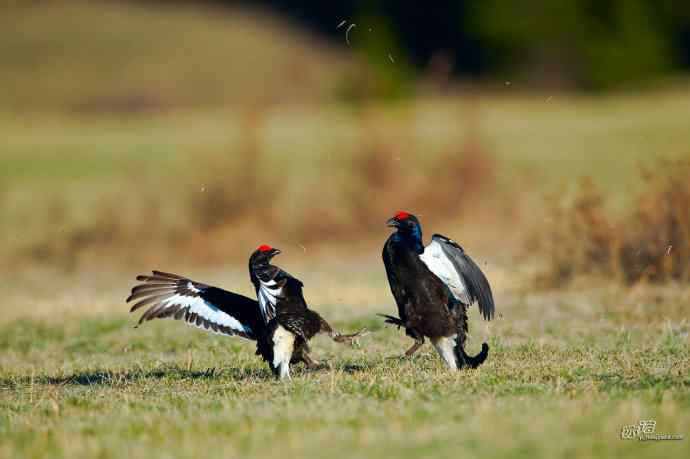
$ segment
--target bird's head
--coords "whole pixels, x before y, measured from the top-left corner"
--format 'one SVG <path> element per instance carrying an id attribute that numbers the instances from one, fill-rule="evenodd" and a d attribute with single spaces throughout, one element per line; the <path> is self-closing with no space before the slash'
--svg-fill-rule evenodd
<path id="1" fill-rule="evenodd" d="M 399 233 L 405 233 L 414 234 L 421 238 L 421 226 L 417 217 L 410 213 L 403 211 L 398 211 L 393 217 L 388 220 L 387 225 L 390 227 L 395 227 Z"/>
<path id="2" fill-rule="evenodd" d="M 264 244 L 258 247 L 252 254 L 250 258 L 250 264 L 255 265 L 262 264 L 266 264 L 270 263 L 271 259 L 282 252 L 278 249 L 265 244 Z"/>

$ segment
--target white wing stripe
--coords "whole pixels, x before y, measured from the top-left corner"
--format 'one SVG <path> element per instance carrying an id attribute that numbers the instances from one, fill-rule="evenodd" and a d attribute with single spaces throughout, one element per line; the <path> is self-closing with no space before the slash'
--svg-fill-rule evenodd
<path id="1" fill-rule="evenodd" d="M 178 305 L 184 308 L 188 308 L 189 313 L 194 313 L 206 320 L 219 326 L 227 327 L 235 331 L 245 333 L 251 333 L 249 327 L 243 325 L 238 320 L 197 296 L 195 297 L 177 294 L 163 301 L 162 303 L 166 309 L 173 306 Z M 197 326 L 195 322 L 187 322 L 194 326 L 206 329 L 202 324 Z"/>
<path id="2" fill-rule="evenodd" d="M 282 287 L 274 280 L 270 280 L 266 282 L 260 281 L 258 294 L 261 311 L 266 323 L 275 316 L 275 311 L 278 299 L 282 294 Z"/>

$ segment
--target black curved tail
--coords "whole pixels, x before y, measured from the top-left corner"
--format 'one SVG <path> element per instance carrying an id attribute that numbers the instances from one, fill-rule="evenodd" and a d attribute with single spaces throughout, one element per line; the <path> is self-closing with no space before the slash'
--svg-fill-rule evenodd
<path id="1" fill-rule="evenodd" d="M 405 323 L 400 319 L 396 317 L 384 314 L 376 314 L 379 316 L 385 318 L 385 323 L 395 325 L 399 328 L 401 327 L 405 327 Z"/>
<path id="2" fill-rule="evenodd" d="M 489 347 L 487 343 L 483 343 L 481 351 L 477 355 L 473 356 L 466 354 L 465 350 L 460 346 L 456 346 L 456 351 L 459 362 L 460 363 L 459 368 L 467 366 L 474 369 L 481 365 L 485 361 L 488 356 Z"/>

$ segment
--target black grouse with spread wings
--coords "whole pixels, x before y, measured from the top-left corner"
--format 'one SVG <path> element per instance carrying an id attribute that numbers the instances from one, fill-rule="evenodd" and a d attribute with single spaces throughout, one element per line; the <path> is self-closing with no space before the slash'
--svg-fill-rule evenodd
<path id="1" fill-rule="evenodd" d="M 258 301 L 247 297 L 177 275 L 154 270 L 152 275 L 136 276 L 143 283 L 133 288 L 127 302 L 138 300 L 132 307 L 130 313 L 146 306 L 148 308 L 139 320 L 138 325 L 154 318 L 173 318 L 214 333 L 241 337 L 257 341 L 257 351 L 280 378 L 290 378 L 289 364 L 303 362 L 311 369 L 318 364 L 309 357 L 308 340 L 318 333 L 326 333 L 339 342 L 351 342 L 362 335 L 362 331 L 352 335 L 343 335 L 333 330 L 328 323 L 315 312 L 309 309 L 302 294 L 303 283 L 271 263 L 271 259 L 281 251 L 263 244 L 251 256 L 249 262 L 250 278 L 256 289 Z"/>

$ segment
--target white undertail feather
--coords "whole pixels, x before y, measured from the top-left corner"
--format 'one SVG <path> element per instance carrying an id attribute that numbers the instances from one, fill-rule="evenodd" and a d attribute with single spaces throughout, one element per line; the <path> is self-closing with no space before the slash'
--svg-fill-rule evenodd
<path id="1" fill-rule="evenodd" d="M 435 338 L 431 340 L 433 345 L 436 349 L 439 354 L 449 367 L 450 369 L 455 370 L 457 369 L 457 362 L 455 352 L 456 340 L 457 336 L 456 335 L 448 337 Z"/>
<path id="2" fill-rule="evenodd" d="M 273 366 L 279 370 L 279 375 L 281 379 L 285 378 L 290 379 L 289 365 L 292 355 L 294 347 L 295 335 L 281 326 L 278 325 L 273 335 Z"/>

